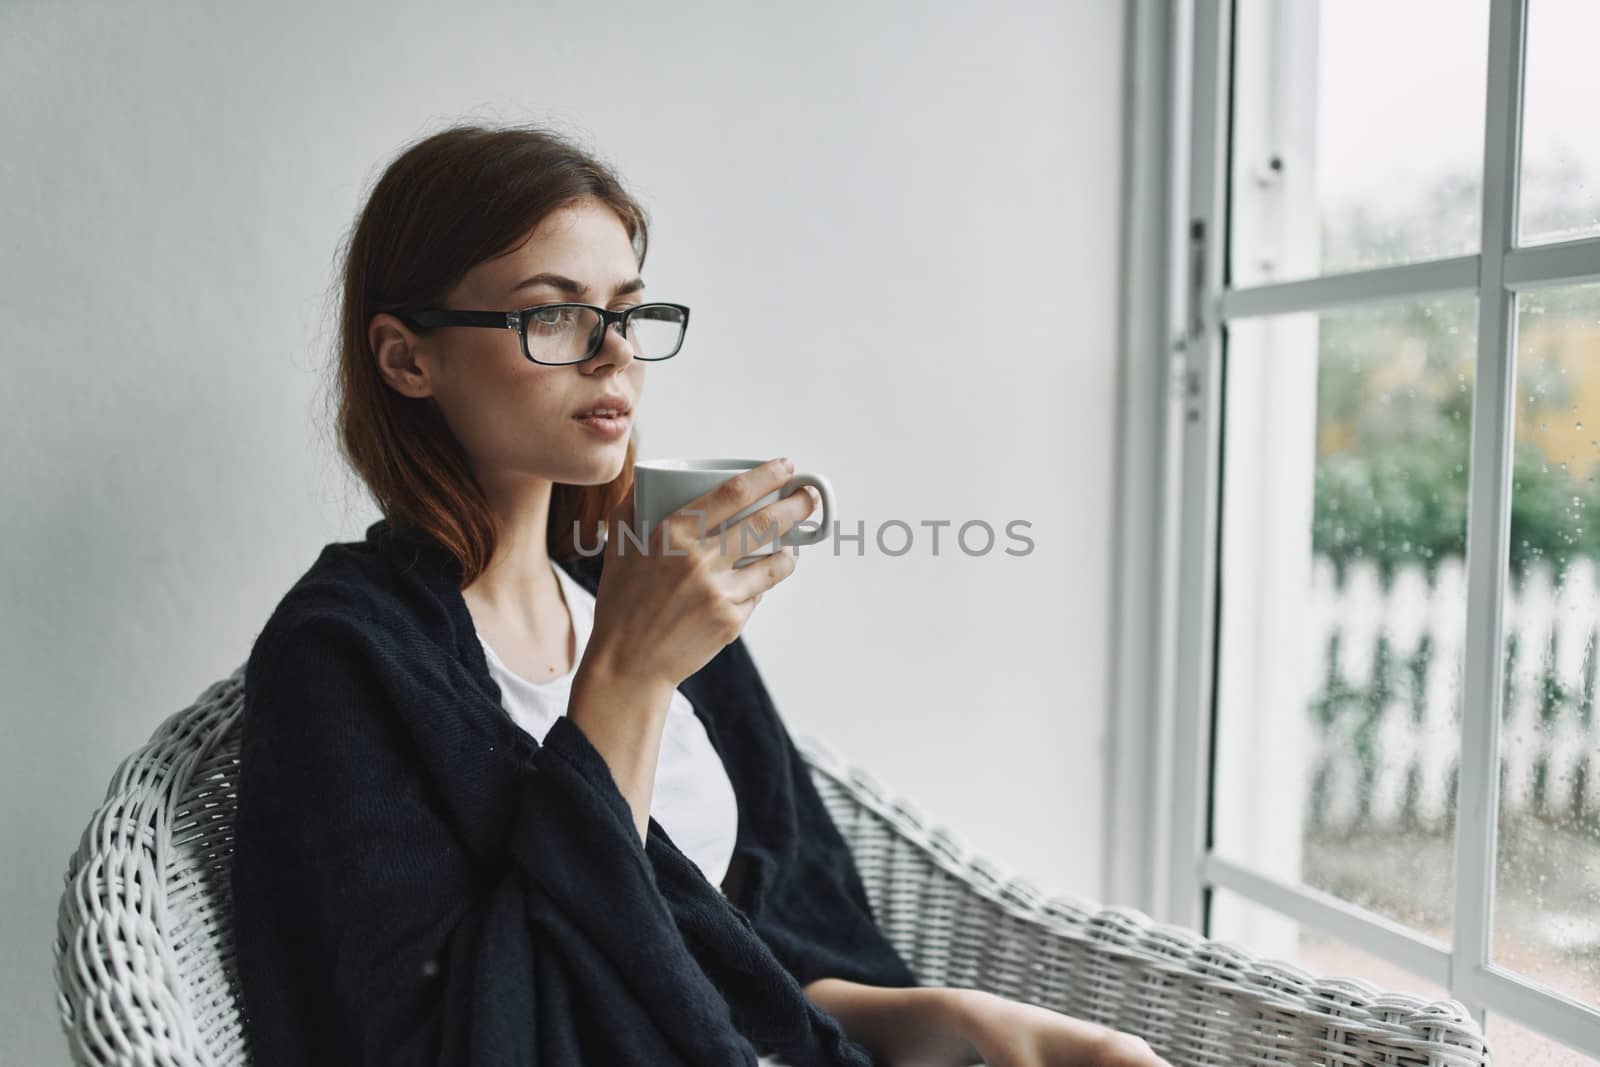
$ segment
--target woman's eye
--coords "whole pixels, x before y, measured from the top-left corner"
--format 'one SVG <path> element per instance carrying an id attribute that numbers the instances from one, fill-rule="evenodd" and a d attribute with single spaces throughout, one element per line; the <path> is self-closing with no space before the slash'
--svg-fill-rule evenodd
<path id="1" fill-rule="evenodd" d="M 548 339 L 569 337 L 576 332 L 576 315 L 582 309 L 570 308 L 550 308 L 535 311 L 529 316 L 526 334 Z"/>

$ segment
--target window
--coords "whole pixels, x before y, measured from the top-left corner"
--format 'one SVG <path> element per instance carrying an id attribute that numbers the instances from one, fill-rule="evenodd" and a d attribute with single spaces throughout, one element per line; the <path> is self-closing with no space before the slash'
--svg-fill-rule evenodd
<path id="1" fill-rule="evenodd" d="M 1185 146 L 1175 151 L 1182 264 L 1175 274 L 1181 419 L 1168 464 L 1178 494 L 1168 615 L 1166 763 L 1173 783 L 1160 808 L 1164 916 L 1322 973 L 1364 976 L 1389 989 L 1459 999 L 1483 1021 L 1499 1059 L 1507 1063 L 1600 1064 L 1600 120 L 1599 3 L 1576 0 L 1192 0 L 1178 26 L 1178 75 L 1189 92 Z"/>

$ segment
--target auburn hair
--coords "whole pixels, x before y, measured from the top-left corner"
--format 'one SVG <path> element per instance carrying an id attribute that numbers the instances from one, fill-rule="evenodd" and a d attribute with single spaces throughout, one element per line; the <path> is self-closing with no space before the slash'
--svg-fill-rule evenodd
<path id="1" fill-rule="evenodd" d="M 505 126 L 455 125 L 405 147 L 380 176 L 344 243 L 334 392 L 339 448 L 392 526 L 433 539 L 461 563 L 463 588 L 477 578 L 492 558 L 497 539 L 495 520 L 463 450 L 431 397 L 410 398 L 389 387 L 379 374 L 367 331 L 373 315 L 436 306 L 472 266 L 511 249 L 548 215 L 589 197 L 607 204 L 624 223 L 642 269 L 648 245 L 647 214 L 608 165 L 566 137 L 536 124 Z M 607 513 L 625 496 L 633 476 L 635 445 L 630 437 L 621 474 L 605 486 L 554 484 L 547 528 L 549 553 L 556 560 L 577 559 L 580 536 L 593 554 Z"/>

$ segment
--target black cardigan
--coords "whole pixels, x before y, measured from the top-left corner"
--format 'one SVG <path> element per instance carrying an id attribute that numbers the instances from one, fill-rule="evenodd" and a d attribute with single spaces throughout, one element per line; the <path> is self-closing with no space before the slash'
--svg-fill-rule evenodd
<path id="1" fill-rule="evenodd" d="M 803 994 L 802 985 L 825 975 L 880 986 L 915 986 L 915 977 L 874 923 L 856 867 L 740 638 L 680 685 L 727 768 L 739 806 L 737 841 L 724 896 L 650 819 L 645 845 L 606 762 L 578 727 L 562 715 L 539 745 L 505 714 L 459 587 L 460 564 L 437 543 L 380 519 L 361 541 L 329 544 L 280 602 L 256 640 L 248 660 L 232 880 L 236 949 L 249 1044 L 257 1064 L 746 1065 L 772 1051 L 798 1065 L 870 1065 L 873 1058 Z M 603 554 L 563 567 L 594 593 Z"/>

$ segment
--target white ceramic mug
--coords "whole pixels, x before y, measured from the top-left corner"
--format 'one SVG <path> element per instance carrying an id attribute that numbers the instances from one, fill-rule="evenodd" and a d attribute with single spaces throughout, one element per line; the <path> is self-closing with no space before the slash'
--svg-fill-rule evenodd
<path id="1" fill-rule="evenodd" d="M 739 474 L 762 465 L 765 460 L 721 458 L 672 458 L 637 461 L 634 466 L 634 538 L 646 544 L 650 532 L 660 520 Z M 735 568 L 750 564 L 784 546 L 807 546 L 825 539 L 835 514 L 831 483 L 821 474 L 802 472 L 792 475 L 780 490 L 765 495 L 716 526 L 704 525 L 707 537 L 732 528 L 746 516 L 808 485 L 816 489 L 821 499 L 821 520 L 807 519 L 803 523 L 817 522 L 815 530 L 797 525 L 774 541 L 762 542 L 753 553 L 736 559 Z M 741 550 L 738 533 L 729 532 L 726 543 L 735 551 Z"/>

